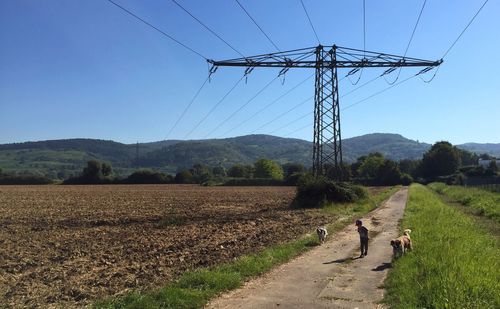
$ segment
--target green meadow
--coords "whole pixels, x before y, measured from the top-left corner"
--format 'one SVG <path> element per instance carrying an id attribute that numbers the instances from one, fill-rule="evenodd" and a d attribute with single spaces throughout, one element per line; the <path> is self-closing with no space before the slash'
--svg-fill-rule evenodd
<path id="1" fill-rule="evenodd" d="M 440 183 L 433 183 L 428 186 L 441 195 L 445 197 L 446 200 L 456 203 L 458 203 L 466 207 L 468 211 L 474 214 L 474 215 L 483 216 L 494 221 L 498 224 L 500 224 L 500 193 L 494 192 L 479 188 L 475 188 L 458 186 L 451 186 Z"/>
<path id="2" fill-rule="evenodd" d="M 500 250 L 496 238 L 488 230 L 477 224 L 474 217 L 445 202 L 432 190 L 421 185 L 411 185 L 409 198 L 401 228 L 412 228 L 411 238 L 414 243 L 414 251 L 395 261 L 385 284 L 387 292 L 383 301 L 393 308 L 500 308 Z M 479 200 L 490 200 L 486 193 L 476 192 L 471 197 L 470 205 L 477 205 Z M 436 189 L 437 184 L 430 187 Z M 442 188 L 446 193 L 448 188 Z"/>

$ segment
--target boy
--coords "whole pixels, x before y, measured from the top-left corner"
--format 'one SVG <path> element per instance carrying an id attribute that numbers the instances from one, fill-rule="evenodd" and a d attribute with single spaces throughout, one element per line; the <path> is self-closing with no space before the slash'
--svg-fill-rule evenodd
<path id="1" fill-rule="evenodd" d="M 362 221 L 360 220 L 356 220 L 356 222 L 357 230 L 360 236 L 361 252 L 360 258 L 362 258 L 367 255 L 368 245 L 368 238 L 369 240 L 368 233 L 368 229 L 362 225 Z"/>

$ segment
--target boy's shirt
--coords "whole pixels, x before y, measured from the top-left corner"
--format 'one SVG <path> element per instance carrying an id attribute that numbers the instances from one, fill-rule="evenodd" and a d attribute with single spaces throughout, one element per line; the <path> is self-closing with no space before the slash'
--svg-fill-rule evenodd
<path id="1" fill-rule="evenodd" d="M 358 232 L 360 236 L 360 238 L 368 238 L 368 229 L 366 227 L 362 226 L 361 226 L 359 227 L 358 228 Z"/>

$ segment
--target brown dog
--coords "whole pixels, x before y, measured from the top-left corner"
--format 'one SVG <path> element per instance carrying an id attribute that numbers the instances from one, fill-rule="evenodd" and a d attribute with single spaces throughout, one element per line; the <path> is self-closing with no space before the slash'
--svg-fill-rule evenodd
<path id="1" fill-rule="evenodd" d="M 396 239 L 391 240 L 391 245 L 393 248 L 393 257 L 396 258 L 404 255 L 405 252 L 409 250 L 413 250 L 412 243 L 410 236 L 411 230 L 409 229 L 405 229 L 403 235 L 399 237 Z"/>

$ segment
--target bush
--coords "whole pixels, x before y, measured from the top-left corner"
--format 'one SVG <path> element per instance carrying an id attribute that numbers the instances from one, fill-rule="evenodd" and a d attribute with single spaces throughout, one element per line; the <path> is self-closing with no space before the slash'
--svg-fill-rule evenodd
<path id="1" fill-rule="evenodd" d="M 249 178 L 251 179 L 243 178 L 234 178 L 236 179 L 231 179 L 222 184 L 224 185 L 222 186 L 285 186 L 286 184 L 284 181 L 276 179 L 266 178 Z"/>
<path id="2" fill-rule="evenodd" d="M 49 184 L 53 181 L 47 177 L 42 175 L 24 174 L 14 174 L 0 173 L 0 185 L 32 185 Z"/>
<path id="3" fill-rule="evenodd" d="M 311 175 L 305 175 L 298 180 L 297 187 L 297 191 L 294 203 L 295 207 L 306 208 L 319 208 L 325 206 L 326 204 L 338 202 L 341 203 L 350 202 L 354 202 L 360 199 L 367 197 L 367 193 L 361 186 L 357 186 L 346 182 L 335 182 L 324 177 L 315 178 Z"/>
<path id="4" fill-rule="evenodd" d="M 409 174 L 403 173 L 401 176 L 400 180 L 401 184 L 407 186 L 411 184 L 412 182 L 413 184 L 413 178 Z"/>
<path id="5" fill-rule="evenodd" d="M 154 172 L 149 170 L 140 170 L 136 171 L 127 177 L 123 182 L 129 184 L 158 184 L 173 183 L 173 176 L 158 172 Z"/>

